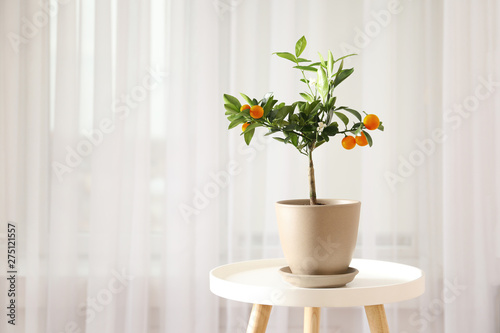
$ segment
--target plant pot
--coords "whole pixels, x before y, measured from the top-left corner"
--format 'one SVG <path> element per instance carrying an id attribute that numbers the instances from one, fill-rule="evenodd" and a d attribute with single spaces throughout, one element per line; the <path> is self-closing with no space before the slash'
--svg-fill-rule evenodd
<path id="1" fill-rule="evenodd" d="M 361 203 L 355 200 L 333 199 L 318 200 L 319 205 L 309 205 L 308 199 L 278 201 L 276 205 L 276 213 L 281 244 L 287 262 L 293 274 L 306 275 L 331 275 L 344 273 L 348 270 L 355 248 L 357 238 Z"/>

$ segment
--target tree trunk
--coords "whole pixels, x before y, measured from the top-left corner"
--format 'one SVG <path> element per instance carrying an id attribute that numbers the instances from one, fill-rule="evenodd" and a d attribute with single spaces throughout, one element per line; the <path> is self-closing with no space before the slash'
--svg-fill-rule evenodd
<path id="1" fill-rule="evenodd" d="M 315 176 L 314 171 L 314 166 L 312 158 L 312 153 L 314 145 L 309 150 L 308 156 L 309 158 L 309 177 L 310 197 L 310 205 L 317 205 L 316 196 Z"/>

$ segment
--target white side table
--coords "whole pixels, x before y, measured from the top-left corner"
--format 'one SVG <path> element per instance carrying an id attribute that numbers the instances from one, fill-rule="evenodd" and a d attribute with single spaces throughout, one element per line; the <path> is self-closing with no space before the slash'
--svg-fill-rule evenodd
<path id="1" fill-rule="evenodd" d="M 341 288 L 301 288 L 290 285 L 283 281 L 278 271 L 280 267 L 287 266 L 285 259 L 265 259 L 233 263 L 217 267 L 210 272 L 210 289 L 214 294 L 227 299 L 254 304 L 246 333 L 258 333 L 266 331 L 267 323 L 273 306 L 283 306 L 304 307 L 304 333 L 319 333 L 320 307 L 341 307 L 364 306 L 371 332 L 384 333 L 389 331 L 385 312 L 384 304 L 412 299 L 422 295 L 425 289 L 424 274 L 422 270 L 411 266 L 389 262 L 361 259 L 353 259 L 351 266 L 358 269 L 359 273 L 352 282 Z"/>

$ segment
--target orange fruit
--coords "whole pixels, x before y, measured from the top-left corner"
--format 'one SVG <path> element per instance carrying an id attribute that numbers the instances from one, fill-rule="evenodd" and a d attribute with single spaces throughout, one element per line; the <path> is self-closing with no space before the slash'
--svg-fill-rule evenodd
<path id="1" fill-rule="evenodd" d="M 251 123 L 247 122 L 243 124 L 242 127 L 242 131 L 245 131 L 246 129 L 250 124 Z"/>
<path id="2" fill-rule="evenodd" d="M 240 109 L 240 111 L 244 111 L 244 110 L 252 108 L 249 106 L 251 105 L 246 104 L 244 105 L 242 105 Z"/>
<path id="3" fill-rule="evenodd" d="M 345 149 L 349 150 L 354 148 L 356 144 L 356 139 L 352 136 L 347 136 L 342 139 L 342 145 Z"/>
<path id="4" fill-rule="evenodd" d="M 378 128 L 380 124 L 380 121 L 378 117 L 374 114 L 369 114 L 364 118 L 363 122 L 366 128 L 370 130 L 374 130 Z"/>
<path id="5" fill-rule="evenodd" d="M 366 146 L 368 143 L 367 139 L 364 133 L 362 131 L 360 136 L 356 136 L 355 139 L 356 143 L 360 146 Z"/>
<path id="6" fill-rule="evenodd" d="M 254 118 L 254 119 L 258 119 L 262 117 L 264 113 L 264 111 L 262 107 L 258 105 L 257 105 L 250 107 L 250 116 Z"/>

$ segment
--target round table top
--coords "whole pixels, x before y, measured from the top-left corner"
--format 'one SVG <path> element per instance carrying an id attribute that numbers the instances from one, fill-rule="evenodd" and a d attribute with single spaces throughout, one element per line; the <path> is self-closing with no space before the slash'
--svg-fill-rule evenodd
<path id="1" fill-rule="evenodd" d="M 416 267 L 390 262 L 362 259 L 353 259 L 350 266 L 358 269 L 359 273 L 352 282 L 343 287 L 337 288 L 302 288 L 293 286 L 282 280 L 278 269 L 287 265 L 285 259 L 265 259 L 233 263 L 214 268 L 210 273 L 210 289 L 214 294 L 227 299 L 249 303 L 280 306 L 311 307 L 345 307 L 384 304 L 412 299 L 422 295 L 425 289 L 425 283 L 424 272 Z"/>

